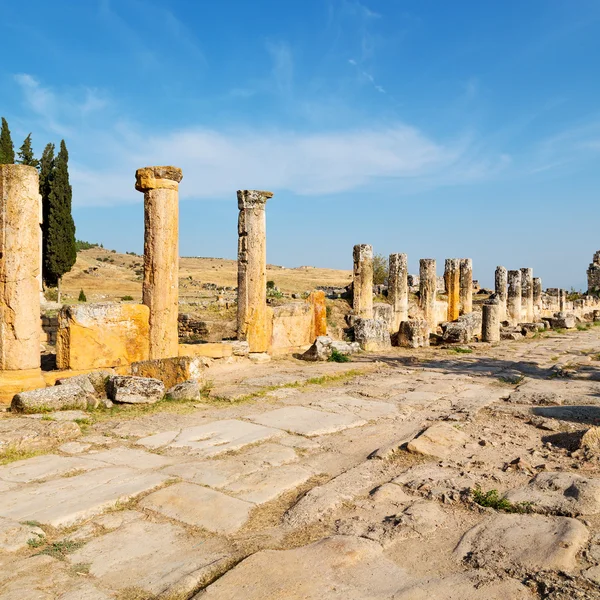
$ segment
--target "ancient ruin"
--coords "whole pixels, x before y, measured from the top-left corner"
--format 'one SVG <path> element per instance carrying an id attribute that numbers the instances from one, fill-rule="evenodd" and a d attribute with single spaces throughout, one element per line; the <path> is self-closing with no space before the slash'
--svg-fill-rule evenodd
<path id="1" fill-rule="evenodd" d="M 391 328 L 393 332 L 398 332 L 400 327 L 400 323 L 408 319 L 408 259 L 406 254 L 390 254 L 389 259 L 389 271 L 388 294 L 393 313 L 392 326 Z"/>
<path id="2" fill-rule="evenodd" d="M 419 286 L 419 290 L 420 306 L 423 313 L 424 320 L 429 324 L 430 331 L 435 331 L 437 326 L 436 309 L 436 292 L 437 288 L 436 265 L 435 259 L 420 259 Z"/>
<path id="3" fill-rule="evenodd" d="M 457 320 L 460 314 L 460 267 L 461 263 L 460 259 L 446 259 L 445 264 L 444 278 L 446 291 L 448 297 L 447 320 L 449 321 L 453 321 Z"/>
<path id="4" fill-rule="evenodd" d="M 471 313 L 473 309 L 473 272 L 472 259 L 468 258 L 460 259 L 460 315 Z"/>
<path id="5" fill-rule="evenodd" d="M 354 245 L 353 258 L 354 262 L 353 271 L 353 309 L 356 317 L 366 319 L 373 319 L 373 250 L 371 245 L 365 244 Z"/>
<path id="6" fill-rule="evenodd" d="M 600 294 L 600 250 L 594 254 L 592 262 L 589 266 L 587 273 L 588 290 L 588 294 Z"/>

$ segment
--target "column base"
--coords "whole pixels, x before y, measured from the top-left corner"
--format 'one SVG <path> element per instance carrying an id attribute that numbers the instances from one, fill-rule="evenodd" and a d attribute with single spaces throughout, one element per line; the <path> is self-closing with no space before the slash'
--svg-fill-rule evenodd
<path id="1" fill-rule="evenodd" d="M 0 403 L 10 404 L 14 395 L 21 392 L 45 387 L 46 384 L 42 375 L 42 371 L 39 369 L 15 370 L 0 371 Z"/>

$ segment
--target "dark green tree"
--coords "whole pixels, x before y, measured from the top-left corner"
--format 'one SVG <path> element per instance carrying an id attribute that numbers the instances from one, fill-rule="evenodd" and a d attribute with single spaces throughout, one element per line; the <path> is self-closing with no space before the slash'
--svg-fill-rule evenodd
<path id="1" fill-rule="evenodd" d="M 13 143 L 6 119 L 2 116 L 1 120 L 0 139 L 0 164 L 14 164 L 15 160 L 15 156 Z"/>
<path id="2" fill-rule="evenodd" d="M 75 227 L 71 212 L 72 204 L 72 189 L 69 182 L 68 165 L 68 152 L 63 139 L 60 145 L 60 150 L 54 161 L 54 167 L 51 178 L 47 210 L 47 238 L 45 246 L 44 265 L 44 280 L 51 285 L 59 285 L 63 275 L 69 271 L 76 261 L 76 250 Z"/>
<path id="3" fill-rule="evenodd" d="M 19 164 L 31 166 L 38 168 L 40 163 L 41 162 L 34 157 L 31 141 L 31 132 L 26 138 L 23 143 L 18 153 L 19 161 L 18 159 Z"/>
<path id="4" fill-rule="evenodd" d="M 55 158 L 54 153 L 55 147 L 53 143 L 48 143 L 44 149 L 40 162 L 39 185 L 39 189 L 42 200 L 42 210 L 43 214 L 42 231 L 43 278 L 46 284 L 46 257 L 48 253 L 49 221 L 49 213 L 50 193 L 54 170 L 54 164 Z"/>

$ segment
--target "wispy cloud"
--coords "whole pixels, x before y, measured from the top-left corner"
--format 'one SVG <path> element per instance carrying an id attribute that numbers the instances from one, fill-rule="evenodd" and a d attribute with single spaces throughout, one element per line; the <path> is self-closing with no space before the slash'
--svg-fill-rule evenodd
<path id="1" fill-rule="evenodd" d="M 292 91 L 294 70 L 294 63 L 291 49 L 288 43 L 281 41 L 267 41 L 266 47 L 272 59 L 273 63 L 272 73 L 274 82 L 278 90 L 282 93 L 289 93 Z"/>
<path id="2" fill-rule="evenodd" d="M 377 91 L 384 94 L 386 93 L 385 89 L 377 83 L 373 75 L 363 69 L 358 65 L 357 61 L 353 59 L 349 59 L 348 62 L 351 65 L 356 68 L 357 71 L 363 79 L 369 82 L 375 89 Z"/>

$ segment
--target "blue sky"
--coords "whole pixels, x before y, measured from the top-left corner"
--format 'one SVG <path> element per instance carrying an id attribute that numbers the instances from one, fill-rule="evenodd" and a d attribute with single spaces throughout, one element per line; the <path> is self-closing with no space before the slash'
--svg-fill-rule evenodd
<path id="1" fill-rule="evenodd" d="M 172 163 L 185 171 L 180 187 L 181 255 L 235 257 L 237 244 L 237 188 L 268 189 L 276 194 L 267 207 L 268 261 L 290 267 L 304 265 L 351 269 L 352 245 L 371 242 L 376 253 L 408 252 L 410 272 L 417 272 L 419 257 L 436 257 L 440 275 L 445 257 L 473 257 L 475 278 L 490 286 L 496 264 L 512 268 L 531 266 L 546 286 L 585 288 L 585 270 L 600 242 L 600 4 L 595 0 L 502 0 L 445 2 L 441 0 L 169 0 L 34 0 L 24 3 L 0 0 L 0 34 L 5 58 L 0 65 L 0 114 L 7 118 L 17 147 L 31 130 L 38 154 L 47 142 L 65 138 L 70 154 L 77 237 L 125 251 L 141 251 L 143 244 L 143 196 L 133 188 L 136 167 Z"/>

